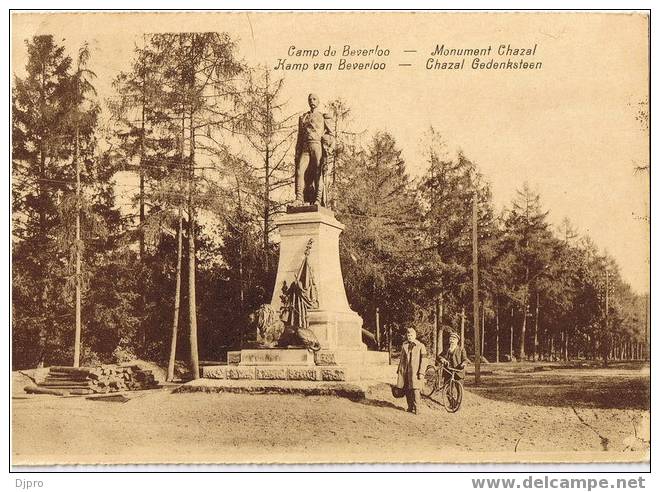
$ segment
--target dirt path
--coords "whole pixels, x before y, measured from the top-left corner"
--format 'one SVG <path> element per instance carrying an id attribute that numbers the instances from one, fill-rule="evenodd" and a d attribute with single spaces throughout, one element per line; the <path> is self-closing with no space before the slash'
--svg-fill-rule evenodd
<path id="1" fill-rule="evenodd" d="M 333 397 L 227 394 L 174 394 L 161 390 L 136 394 L 126 403 L 93 402 L 82 398 L 63 398 L 44 396 L 13 400 L 13 464 L 80 463 L 191 462 L 231 463 L 260 462 L 352 462 L 397 461 L 401 462 L 514 461 L 638 461 L 648 459 L 649 411 L 634 409 L 603 409 L 522 405 L 517 403 L 488 399 L 467 390 L 461 411 L 450 415 L 438 404 L 425 400 L 423 414 L 416 416 L 404 411 L 405 400 L 394 400 L 386 385 L 371 390 L 366 400 L 359 402 Z"/>

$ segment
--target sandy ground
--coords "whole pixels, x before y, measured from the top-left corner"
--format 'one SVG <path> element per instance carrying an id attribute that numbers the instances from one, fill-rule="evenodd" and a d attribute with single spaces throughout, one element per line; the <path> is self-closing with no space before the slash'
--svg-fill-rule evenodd
<path id="1" fill-rule="evenodd" d="M 492 374 L 488 388 L 466 388 L 463 405 L 457 414 L 449 414 L 435 401 L 424 400 L 424 412 L 417 416 L 405 412 L 405 400 L 394 399 L 386 384 L 372 387 L 364 400 L 356 402 L 344 398 L 321 396 L 231 394 L 173 394 L 167 389 L 131 393 L 126 403 L 91 401 L 81 397 L 26 396 L 16 392 L 13 402 L 13 465 L 63 463 L 192 463 L 376 462 L 583 461 L 648 461 L 650 412 L 634 404 L 624 408 L 596 408 L 596 403 L 602 404 L 605 398 L 601 393 L 584 401 L 559 398 L 561 388 L 571 392 L 582 378 L 588 386 L 611 382 L 616 400 L 622 381 L 635 384 L 641 380 L 648 385 L 647 369 L 640 371 L 576 373 L 572 378 L 569 370 L 537 374 L 526 379 L 511 378 L 511 373 Z"/>

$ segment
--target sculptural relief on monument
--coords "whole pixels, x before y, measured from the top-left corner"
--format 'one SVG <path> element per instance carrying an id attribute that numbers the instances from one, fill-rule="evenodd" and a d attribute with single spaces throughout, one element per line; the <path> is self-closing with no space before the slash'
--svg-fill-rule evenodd
<path id="1" fill-rule="evenodd" d="M 308 310 L 318 308 L 318 299 L 317 290 L 311 266 L 308 259 L 314 239 L 310 239 L 307 244 L 302 262 L 294 279 L 287 285 L 287 281 L 283 281 L 281 297 L 282 301 L 280 318 L 284 321 L 284 332 L 280 338 L 279 345 L 284 347 L 301 345 L 316 352 L 321 348 L 316 335 L 309 329 Z"/>

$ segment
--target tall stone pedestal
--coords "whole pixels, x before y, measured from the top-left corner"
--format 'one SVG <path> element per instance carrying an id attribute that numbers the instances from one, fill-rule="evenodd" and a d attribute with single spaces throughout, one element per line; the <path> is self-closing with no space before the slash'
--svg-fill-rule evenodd
<path id="1" fill-rule="evenodd" d="M 308 318 L 309 327 L 317 337 L 321 345 L 321 354 L 326 354 L 329 363 L 333 356 L 336 364 L 363 365 L 366 349 L 361 336 L 362 320 L 359 315 L 350 309 L 346 296 L 339 258 L 339 237 L 344 227 L 334 216 L 333 212 L 323 207 L 313 205 L 295 208 L 290 207 L 285 215 L 277 219 L 276 223 L 281 238 L 278 270 L 271 305 L 276 312 L 280 310 L 282 289 L 284 282 L 288 285 L 294 280 L 303 260 L 309 240 L 313 240 L 308 258 L 317 290 L 319 308 L 308 310 Z"/>
<path id="2" fill-rule="evenodd" d="M 276 348 L 246 349 L 228 352 L 227 365 L 203 366 L 203 377 L 211 379 L 242 380 L 277 380 L 317 382 L 321 385 L 330 382 L 353 381 L 361 379 L 364 373 L 365 365 L 384 364 L 388 361 L 385 353 L 368 353 L 361 335 L 362 319 L 350 309 L 345 292 L 339 257 L 339 237 L 344 227 L 330 210 L 314 205 L 289 209 L 286 215 L 276 220 L 281 239 L 277 277 L 271 303 L 272 309 L 279 314 L 282 303 L 281 296 L 284 283 L 288 286 L 296 279 L 311 238 L 312 242 L 308 254 L 308 261 L 316 289 L 318 305 L 307 312 L 308 325 L 319 341 L 321 349 L 315 352 L 297 348 Z"/>

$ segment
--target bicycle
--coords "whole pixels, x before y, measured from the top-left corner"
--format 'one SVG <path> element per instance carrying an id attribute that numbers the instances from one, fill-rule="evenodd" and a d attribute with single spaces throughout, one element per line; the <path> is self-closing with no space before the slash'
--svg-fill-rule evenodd
<path id="1" fill-rule="evenodd" d="M 463 369 L 456 369 L 445 367 L 443 364 L 442 371 L 449 373 L 449 378 L 443 382 L 441 388 L 443 399 L 442 403 L 448 413 L 455 413 L 459 409 L 462 401 L 463 391 L 463 386 L 461 381 L 456 378 L 456 374 Z M 424 377 L 424 384 L 420 391 L 423 396 L 428 397 L 440 389 L 440 378 L 442 374 L 434 365 L 429 365 L 426 369 Z"/>

